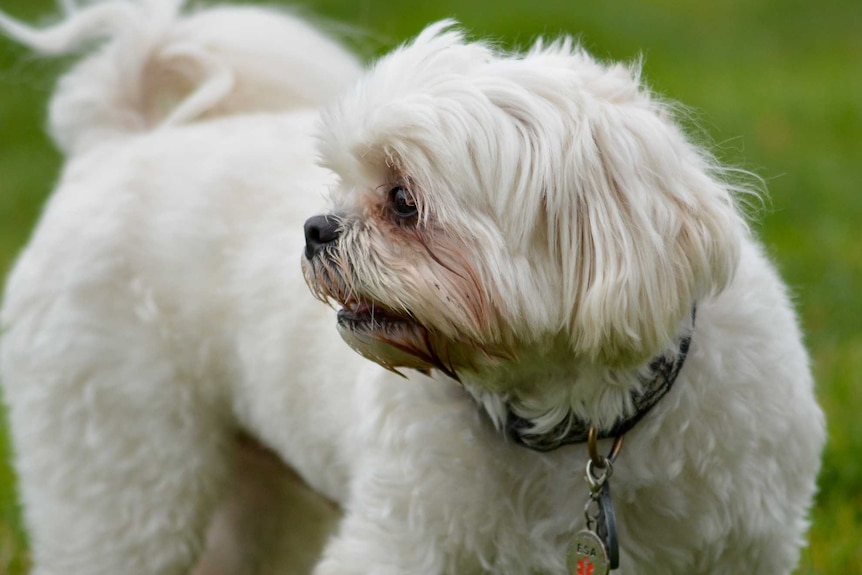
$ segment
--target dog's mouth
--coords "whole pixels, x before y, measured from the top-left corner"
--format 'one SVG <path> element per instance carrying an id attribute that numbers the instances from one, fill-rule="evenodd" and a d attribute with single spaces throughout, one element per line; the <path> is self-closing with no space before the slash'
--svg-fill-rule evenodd
<path id="1" fill-rule="evenodd" d="M 352 330 L 375 331 L 385 330 L 416 323 L 405 314 L 398 313 L 378 303 L 352 296 L 342 303 L 343 307 L 338 311 L 337 318 L 339 328 Z"/>
<path id="2" fill-rule="evenodd" d="M 439 358 L 434 350 L 431 333 L 421 324 L 404 312 L 397 312 L 377 302 L 362 298 L 351 297 L 340 303 L 343 307 L 337 312 L 337 322 L 340 335 L 353 349 L 365 357 L 389 369 L 402 368 L 411 368 L 426 372 L 432 368 L 441 367 Z"/>
<path id="3" fill-rule="evenodd" d="M 358 353 L 388 369 L 395 371 L 399 368 L 416 369 L 426 373 L 435 368 L 457 379 L 451 349 L 452 342 L 432 328 L 427 327 L 407 310 L 396 310 L 356 291 L 354 282 L 346 281 L 344 269 L 321 262 L 314 264 L 304 259 L 303 270 L 308 284 L 315 296 L 323 302 L 336 303 L 342 307 L 337 313 L 338 331 L 344 341 Z"/>

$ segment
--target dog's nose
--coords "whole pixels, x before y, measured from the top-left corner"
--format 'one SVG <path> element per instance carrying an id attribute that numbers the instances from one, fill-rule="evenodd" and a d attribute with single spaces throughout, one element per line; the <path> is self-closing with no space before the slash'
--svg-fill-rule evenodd
<path id="1" fill-rule="evenodd" d="M 307 259 L 311 259 L 328 245 L 334 242 L 339 237 L 339 224 L 337 218 L 327 215 L 319 215 L 309 218 L 304 225 L 304 229 L 306 242 L 305 253 Z"/>

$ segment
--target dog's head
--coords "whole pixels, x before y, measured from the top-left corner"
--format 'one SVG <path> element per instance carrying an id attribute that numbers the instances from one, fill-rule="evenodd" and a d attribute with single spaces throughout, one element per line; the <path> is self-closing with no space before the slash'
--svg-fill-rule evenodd
<path id="1" fill-rule="evenodd" d="M 340 185 L 332 194 L 332 212 L 307 221 L 304 268 L 310 288 L 321 298 L 342 305 L 338 321 L 342 337 L 359 352 L 388 367 L 439 368 L 451 374 L 522 361 L 526 354 L 566 354 L 612 365 L 635 364 L 664 349 L 697 299 L 726 285 L 738 261 L 739 237 L 747 231 L 732 198 L 733 187 L 723 182 L 715 163 L 685 138 L 665 106 L 640 85 L 637 67 L 601 64 L 566 39 L 519 54 L 504 54 L 480 43 L 468 43 L 446 22 L 429 27 L 412 43 L 383 58 L 356 87 L 324 115 L 321 151 L 324 164 L 340 175 Z"/>

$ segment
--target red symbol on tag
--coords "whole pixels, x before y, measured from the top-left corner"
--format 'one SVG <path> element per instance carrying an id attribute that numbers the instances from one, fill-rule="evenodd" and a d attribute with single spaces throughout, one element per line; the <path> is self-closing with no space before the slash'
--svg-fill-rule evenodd
<path id="1" fill-rule="evenodd" d="M 578 561 L 578 566 L 577 575 L 593 575 L 594 571 L 594 564 L 586 558 L 583 558 Z"/>

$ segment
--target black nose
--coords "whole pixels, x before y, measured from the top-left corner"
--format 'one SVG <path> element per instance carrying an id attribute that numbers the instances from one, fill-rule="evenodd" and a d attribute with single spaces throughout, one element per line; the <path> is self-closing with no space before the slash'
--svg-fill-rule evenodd
<path id="1" fill-rule="evenodd" d="M 319 215 L 309 218 L 304 225 L 304 229 L 306 242 L 305 253 L 307 259 L 311 259 L 328 245 L 334 242 L 339 237 L 339 224 L 337 218 L 327 215 Z"/>

